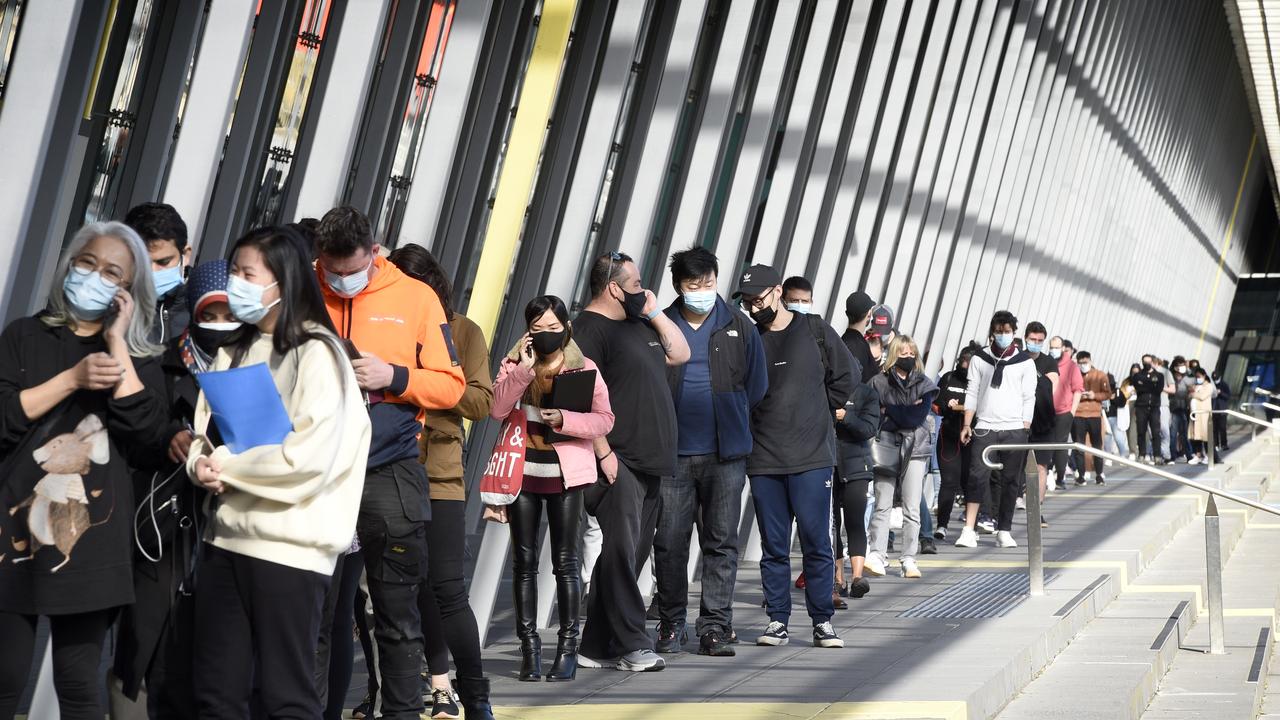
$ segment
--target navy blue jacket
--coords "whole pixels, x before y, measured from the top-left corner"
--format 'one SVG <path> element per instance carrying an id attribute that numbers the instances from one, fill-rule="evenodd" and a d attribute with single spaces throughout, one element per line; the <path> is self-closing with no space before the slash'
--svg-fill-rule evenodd
<path id="1" fill-rule="evenodd" d="M 722 461 L 745 457 L 752 452 L 751 411 L 764 397 L 768 388 L 768 378 L 762 341 L 754 325 L 746 316 L 730 307 L 722 298 L 718 297 L 713 315 L 716 326 L 710 338 L 709 364 L 718 444 L 718 455 Z M 668 378 L 675 405 L 679 405 L 685 373 L 685 365 L 668 368 Z M 678 297 L 664 312 L 675 322 L 678 318 L 684 301 Z"/>

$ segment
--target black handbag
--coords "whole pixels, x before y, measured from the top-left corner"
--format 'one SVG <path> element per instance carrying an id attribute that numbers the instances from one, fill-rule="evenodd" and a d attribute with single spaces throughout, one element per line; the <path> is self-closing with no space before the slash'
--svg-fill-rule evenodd
<path id="1" fill-rule="evenodd" d="M 882 477 L 897 477 L 901 474 L 903 445 L 903 438 L 899 433 L 890 431 L 880 431 L 871 442 L 871 453 L 875 474 Z"/>

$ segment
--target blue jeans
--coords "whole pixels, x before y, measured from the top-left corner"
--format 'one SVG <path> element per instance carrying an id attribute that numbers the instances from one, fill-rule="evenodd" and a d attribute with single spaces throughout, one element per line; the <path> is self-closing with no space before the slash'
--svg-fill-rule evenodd
<path id="1" fill-rule="evenodd" d="M 1171 441 L 1170 450 L 1174 458 L 1184 457 L 1189 460 L 1194 456 L 1188 437 L 1189 413 L 1174 409 L 1171 413 L 1170 429 Z"/>
<path id="2" fill-rule="evenodd" d="M 834 611 L 831 589 L 834 585 L 834 563 L 830 532 L 832 467 L 826 467 L 797 474 L 751 476 L 750 481 L 754 505 L 762 542 L 761 577 L 770 620 L 788 624 L 791 613 L 791 575 L 790 552 L 791 526 L 794 519 L 799 535 L 803 556 L 803 567 L 806 577 L 806 608 L 814 625 L 830 621 Z"/>
<path id="3" fill-rule="evenodd" d="M 688 565 L 692 527 L 697 523 L 702 554 L 702 589 L 700 611 L 696 628 L 699 636 L 713 630 L 726 634 L 732 627 L 732 606 L 738 566 L 738 532 L 741 516 L 741 501 L 745 481 L 745 459 L 721 462 L 716 454 L 680 456 L 675 477 L 662 477 L 660 491 L 664 511 L 659 517 L 654 543 L 654 555 L 661 621 L 673 625 L 686 623 L 688 595 Z"/>

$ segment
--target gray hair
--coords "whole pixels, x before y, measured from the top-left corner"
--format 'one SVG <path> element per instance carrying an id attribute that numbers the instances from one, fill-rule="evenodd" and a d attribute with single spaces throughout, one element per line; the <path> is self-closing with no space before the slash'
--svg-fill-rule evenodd
<path id="1" fill-rule="evenodd" d="M 161 355 L 165 349 L 147 339 L 156 313 L 156 297 L 151 271 L 151 261 L 145 244 L 136 232 L 124 223 L 112 221 L 89 223 L 76 232 L 59 260 L 42 322 L 51 327 L 74 326 L 75 321 L 70 311 L 62 288 L 73 260 L 90 241 L 98 237 L 112 237 L 123 241 L 130 250 L 135 266 L 129 290 L 135 305 L 135 310 L 125 333 L 125 340 L 131 357 L 149 357 Z"/>

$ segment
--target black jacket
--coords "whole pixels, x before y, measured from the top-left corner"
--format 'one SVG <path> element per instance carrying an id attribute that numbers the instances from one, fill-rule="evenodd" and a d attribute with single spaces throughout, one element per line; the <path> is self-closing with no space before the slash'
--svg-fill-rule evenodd
<path id="1" fill-rule="evenodd" d="M 182 283 L 158 300 L 155 317 L 148 338 L 153 343 L 167 347 L 184 334 L 191 320 L 187 299 L 186 283 Z"/>
<path id="2" fill-rule="evenodd" d="M 874 473 L 870 449 L 870 441 L 877 433 L 880 423 L 880 400 L 876 391 L 867 383 L 859 383 L 854 386 L 853 393 L 845 405 L 845 418 L 836 421 L 837 455 L 837 469 L 840 477 L 843 481 L 870 479 Z"/>
<path id="3" fill-rule="evenodd" d="M 1148 368 L 1131 377 L 1131 384 L 1136 389 L 1135 406 L 1140 407 L 1151 407 L 1160 405 L 1160 396 L 1164 389 L 1164 383 L 1162 374 L 1153 368 Z"/>

